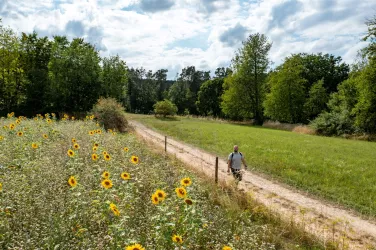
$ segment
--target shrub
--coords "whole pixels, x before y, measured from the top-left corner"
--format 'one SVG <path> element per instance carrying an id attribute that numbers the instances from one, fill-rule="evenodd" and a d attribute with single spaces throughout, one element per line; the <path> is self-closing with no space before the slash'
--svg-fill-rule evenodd
<path id="1" fill-rule="evenodd" d="M 155 115 L 161 115 L 164 117 L 171 115 L 172 116 L 176 114 L 177 112 L 177 107 L 172 102 L 168 100 L 163 100 L 165 101 L 160 101 L 153 105 L 154 109 Z"/>
<path id="2" fill-rule="evenodd" d="M 99 123 L 104 126 L 105 129 L 114 129 L 120 132 L 124 132 L 127 131 L 128 123 L 125 117 L 125 112 L 124 107 L 113 98 L 100 98 L 97 103 L 93 106 L 92 112 L 98 120 Z"/>

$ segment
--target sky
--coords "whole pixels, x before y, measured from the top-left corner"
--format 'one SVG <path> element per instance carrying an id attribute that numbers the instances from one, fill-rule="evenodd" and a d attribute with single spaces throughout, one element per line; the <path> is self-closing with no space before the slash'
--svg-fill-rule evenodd
<path id="1" fill-rule="evenodd" d="M 341 57 L 350 64 L 356 59 L 357 51 L 367 45 L 361 39 L 367 31 L 366 20 L 376 15 L 376 0 L 370 0 L 121 0 L 117 1 L 111 0 L 0 0 L 0 16 L 4 25 L 10 27 L 17 32 L 31 33 L 35 30 L 41 36 L 65 35 L 69 38 L 80 37 L 95 45 L 101 56 L 119 55 L 131 67 L 143 67 L 148 70 L 168 69 L 168 79 L 175 79 L 182 68 L 193 65 L 200 70 L 210 70 L 213 74 L 217 67 L 228 67 L 236 51 L 250 34 L 259 32 L 265 34 L 273 44 L 269 56 L 274 67 L 282 63 L 285 57 L 295 53 L 328 53 Z"/>

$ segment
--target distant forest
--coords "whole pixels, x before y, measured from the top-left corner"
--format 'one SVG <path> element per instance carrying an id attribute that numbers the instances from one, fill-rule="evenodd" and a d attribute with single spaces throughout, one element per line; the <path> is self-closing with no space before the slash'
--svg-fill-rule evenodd
<path id="1" fill-rule="evenodd" d="M 234 54 L 231 65 L 226 68 L 217 68 L 212 78 L 209 71 L 201 71 L 192 66 L 183 68 L 175 81 L 167 80 L 167 69 L 160 69 L 154 72 L 141 68 L 129 68 L 124 60 L 118 56 L 100 57 L 99 52 L 94 46 L 80 38 L 76 38 L 70 41 L 64 36 L 55 36 L 52 40 L 47 37 L 39 37 L 36 32 L 29 34 L 17 34 L 11 29 L 2 25 L 0 19 L 0 116 L 14 111 L 18 115 L 31 116 L 39 113 L 56 112 L 75 114 L 84 114 L 89 111 L 100 97 L 112 97 L 121 102 L 128 112 L 147 114 L 153 114 L 153 104 L 166 99 L 177 105 L 178 114 L 208 116 L 237 120 L 252 119 L 254 123 L 260 125 L 266 120 L 294 123 L 310 124 L 320 133 L 330 135 L 362 133 L 376 133 L 376 16 L 366 22 L 368 29 L 366 36 L 358 38 L 369 42 L 368 46 L 360 51 L 353 65 L 346 64 L 341 57 L 323 53 L 311 54 L 304 53 L 292 54 L 284 59 L 283 63 L 274 69 L 270 67 L 269 55 L 272 43 L 264 34 L 251 34 Z"/>

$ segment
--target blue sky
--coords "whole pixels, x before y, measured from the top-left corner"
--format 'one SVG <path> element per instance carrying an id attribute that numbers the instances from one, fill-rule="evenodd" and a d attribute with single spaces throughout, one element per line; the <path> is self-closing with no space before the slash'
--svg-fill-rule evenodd
<path id="1" fill-rule="evenodd" d="M 357 51 L 367 44 L 361 40 L 367 29 L 365 20 L 376 15 L 376 1 L 372 0 L 215 0 L 37 0 L 0 0 L 0 15 L 4 25 L 9 26 L 18 32 L 31 32 L 35 30 L 42 36 L 66 35 L 70 38 L 81 37 L 94 44 L 103 56 L 119 54 L 130 67 L 142 67 L 153 70 L 164 68 L 169 70 L 168 78 L 173 79 L 183 67 L 194 65 L 197 69 L 214 71 L 216 67 L 229 66 L 236 50 L 249 34 L 257 32 L 266 34 L 273 43 L 269 58 L 278 66 L 287 55 L 300 52 L 313 53 L 322 52 L 341 56 L 347 63 L 352 63 L 356 57 Z"/>

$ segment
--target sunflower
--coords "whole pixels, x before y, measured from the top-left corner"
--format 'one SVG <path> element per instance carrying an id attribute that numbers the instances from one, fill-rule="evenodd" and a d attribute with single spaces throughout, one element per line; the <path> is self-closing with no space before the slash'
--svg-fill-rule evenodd
<path id="1" fill-rule="evenodd" d="M 130 151 L 129 150 L 128 147 L 124 147 L 123 151 L 124 150 L 126 152 Z"/>
<path id="2" fill-rule="evenodd" d="M 191 179 L 189 177 L 185 177 L 187 178 L 184 178 L 180 181 L 181 185 L 186 187 L 191 185 L 192 183 Z"/>
<path id="3" fill-rule="evenodd" d="M 154 193 L 151 197 L 152 203 L 155 205 L 159 204 L 159 200 L 160 201 L 157 194 Z"/>
<path id="4" fill-rule="evenodd" d="M 48 139 L 48 135 L 47 134 L 43 134 L 43 138 L 46 139 Z"/>
<path id="5" fill-rule="evenodd" d="M 37 149 L 38 148 L 38 144 L 36 143 L 32 143 L 32 147 L 33 149 Z"/>
<path id="6" fill-rule="evenodd" d="M 71 187 L 75 187 L 77 184 L 77 182 L 74 176 L 71 176 L 68 181 L 68 183 Z"/>
<path id="7" fill-rule="evenodd" d="M 110 161 L 111 160 L 111 156 L 109 154 L 105 154 L 107 155 L 104 155 L 104 159 L 107 161 Z"/>
<path id="8" fill-rule="evenodd" d="M 99 143 L 94 143 L 94 147 L 99 147 Z"/>
<path id="9" fill-rule="evenodd" d="M 192 205 L 193 203 L 194 202 L 190 199 L 188 198 L 183 201 L 188 205 Z"/>
<path id="10" fill-rule="evenodd" d="M 20 131 L 16 134 L 19 136 L 23 136 L 23 132 L 21 131 Z"/>
<path id="11" fill-rule="evenodd" d="M 111 180 L 109 179 L 104 179 L 101 183 L 102 186 L 107 189 L 111 188 L 113 185 Z"/>
<path id="12" fill-rule="evenodd" d="M 3 128 L 4 129 L 8 129 L 8 126 L 4 125 Z"/>
<path id="13" fill-rule="evenodd" d="M 14 125 L 13 123 L 9 125 L 9 129 L 12 130 L 15 128 L 15 123 Z"/>
<path id="14" fill-rule="evenodd" d="M 4 137 L 2 136 L 0 136 L 0 141 L 3 140 Z"/>
<path id="15" fill-rule="evenodd" d="M 128 246 L 124 249 L 127 250 L 145 250 L 145 248 L 141 247 L 143 246 L 139 244 L 135 244 L 133 245 Z"/>
<path id="16" fill-rule="evenodd" d="M 225 246 L 221 249 L 224 250 L 232 250 L 232 248 L 228 246 Z"/>
<path id="17" fill-rule="evenodd" d="M 157 189 L 159 190 L 156 190 L 155 194 L 157 195 L 159 200 L 163 201 L 166 197 L 167 196 L 165 192 L 163 190 Z"/>
<path id="18" fill-rule="evenodd" d="M 49 123 L 52 123 L 52 120 L 49 118 L 45 120 Z"/>
<path id="19" fill-rule="evenodd" d="M 110 177 L 110 173 L 108 171 L 104 171 L 102 174 L 102 178 L 107 179 Z"/>
<path id="20" fill-rule="evenodd" d="M 95 125 L 99 127 L 101 125 L 99 123 L 95 123 L 97 124 Z"/>
<path id="21" fill-rule="evenodd" d="M 20 119 L 17 119 L 16 122 L 18 124 L 22 123 L 21 122 Z"/>
<path id="22" fill-rule="evenodd" d="M 71 120 L 75 120 L 75 117 L 73 116 L 72 115 Z"/>
<path id="23" fill-rule="evenodd" d="M 57 115 L 55 113 L 51 113 L 52 117 L 55 117 Z"/>
<path id="24" fill-rule="evenodd" d="M 97 134 L 101 134 L 103 132 L 99 129 L 97 129 L 96 132 Z"/>
<path id="25" fill-rule="evenodd" d="M 73 150 L 69 149 L 67 152 L 68 156 L 73 157 L 74 157 L 75 154 Z"/>
<path id="26" fill-rule="evenodd" d="M 92 115 L 89 117 L 91 121 L 92 120 L 94 119 L 94 115 Z"/>
<path id="27" fill-rule="evenodd" d="M 113 203 L 111 203 L 110 206 L 110 208 L 113 212 L 115 216 L 119 216 L 120 214 L 119 210 L 118 210 L 116 205 Z"/>
<path id="28" fill-rule="evenodd" d="M 108 154 L 107 151 L 103 151 L 102 153 L 104 156 Z"/>
<path id="29" fill-rule="evenodd" d="M 94 135 L 94 131 L 89 131 L 89 135 Z"/>
<path id="30" fill-rule="evenodd" d="M 80 148 L 79 144 L 75 143 L 74 143 L 73 147 L 76 149 L 79 149 Z"/>
<path id="31" fill-rule="evenodd" d="M 175 191 L 176 192 L 178 197 L 181 198 L 185 198 L 187 194 L 187 192 L 185 188 L 183 187 L 178 187 L 180 188 L 176 188 Z"/>
<path id="32" fill-rule="evenodd" d="M 111 133 L 114 131 L 112 129 L 108 129 L 108 132 Z"/>
<path id="33" fill-rule="evenodd" d="M 172 238 L 173 241 L 177 243 L 182 244 L 183 242 L 182 237 L 178 235 L 176 235 L 174 234 Z"/>
<path id="34" fill-rule="evenodd" d="M 125 172 L 121 173 L 121 178 L 125 180 L 129 180 L 130 178 L 130 174 Z"/>
<path id="35" fill-rule="evenodd" d="M 131 162 L 134 164 L 138 164 L 139 160 L 140 159 L 136 156 L 132 156 L 131 158 Z"/>
<path id="36" fill-rule="evenodd" d="M 72 143 L 76 143 L 78 141 L 74 138 L 71 139 Z"/>
<path id="37" fill-rule="evenodd" d="M 0 191 L 2 191 L 2 183 L 0 183 Z"/>
<path id="38" fill-rule="evenodd" d="M 92 160 L 95 161 L 98 159 L 98 155 L 94 153 L 93 155 L 92 153 Z"/>

